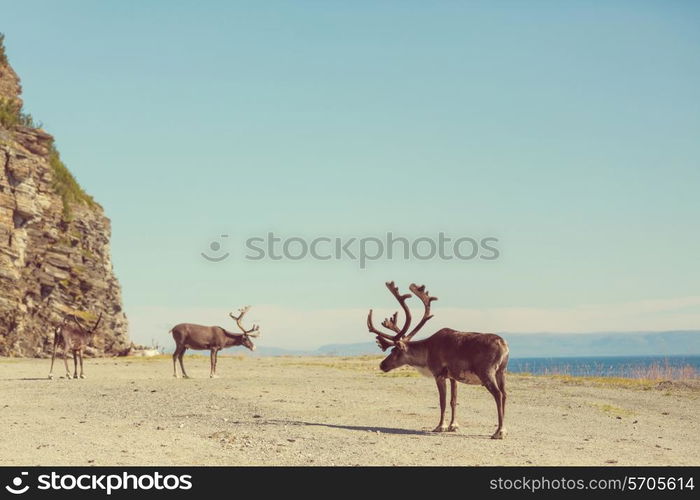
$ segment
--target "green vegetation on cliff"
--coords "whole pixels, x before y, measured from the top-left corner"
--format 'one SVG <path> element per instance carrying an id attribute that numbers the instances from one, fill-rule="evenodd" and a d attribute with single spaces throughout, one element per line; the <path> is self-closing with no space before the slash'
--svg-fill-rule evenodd
<path id="1" fill-rule="evenodd" d="M 60 155 L 53 142 L 51 142 L 48 160 L 53 172 L 53 187 L 56 193 L 62 198 L 65 219 L 71 219 L 71 204 L 82 203 L 92 206 L 96 205 L 94 199 L 84 191 L 75 178 L 62 161 Z M 0 125 L 10 131 L 14 130 L 18 126 L 33 128 L 39 128 L 34 123 L 31 115 L 22 112 L 14 102 L 0 97 Z"/>
<path id="2" fill-rule="evenodd" d="M 71 209 L 71 205 L 79 203 L 83 203 L 92 206 L 96 205 L 94 199 L 86 193 L 62 161 L 59 153 L 52 143 L 49 158 L 49 162 L 52 168 L 53 174 L 53 187 L 57 194 L 61 197 L 63 204 L 64 217 L 69 220 L 72 214 Z"/>
<path id="3" fill-rule="evenodd" d="M 40 125 L 35 123 L 32 116 L 30 114 L 23 112 L 22 108 L 14 101 L 0 97 L 0 124 L 5 128 L 12 131 L 16 126 L 21 126 L 33 128 L 40 128 Z"/>
<path id="4" fill-rule="evenodd" d="M 80 204 L 86 204 L 94 207 L 96 204 L 92 197 L 86 193 L 62 161 L 51 137 L 49 147 L 49 153 L 47 159 L 51 167 L 53 175 L 52 187 L 62 200 L 64 217 L 68 221 L 72 216 L 71 205 Z M 30 114 L 23 111 L 21 102 L 11 96 L 0 96 L 0 126 L 6 129 L 11 133 L 15 132 L 22 133 L 21 127 L 33 129 L 40 129 L 42 125 L 35 122 Z M 4 44 L 4 34 L 0 33 L 0 66 L 7 66 L 8 62 Z"/>

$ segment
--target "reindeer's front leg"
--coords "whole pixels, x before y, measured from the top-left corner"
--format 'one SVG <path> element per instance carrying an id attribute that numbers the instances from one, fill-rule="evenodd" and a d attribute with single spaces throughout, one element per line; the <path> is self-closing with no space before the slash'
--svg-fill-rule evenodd
<path id="1" fill-rule="evenodd" d="M 444 423 L 444 418 L 446 406 L 446 378 L 441 376 L 435 378 L 437 385 L 439 393 L 440 405 L 440 420 L 438 426 L 432 432 L 443 432 L 447 430 L 447 429 Z"/>
<path id="2" fill-rule="evenodd" d="M 78 378 L 78 357 L 77 350 L 73 349 L 72 351 L 74 364 L 74 371 L 73 378 L 76 379 Z"/>
<path id="3" fill-rule="evenodd" d="M 71 376 L 68 363 L 68 347 L 64 345 L 63 352 L 63 358 L 66 376 L 66 380 L 71 378 Z"/>
<path id="4" fill-rule="evenodd" d="M 213 364 L 211 378 L 219 378 L 216 374 L 216 370 L 218 359 L 218 353 L 219 349 L 215 349 L 213 352 Z"/>

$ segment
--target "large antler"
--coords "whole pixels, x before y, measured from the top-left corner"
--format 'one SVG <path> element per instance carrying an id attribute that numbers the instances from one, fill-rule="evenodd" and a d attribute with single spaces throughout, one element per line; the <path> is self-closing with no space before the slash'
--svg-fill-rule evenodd
<path id="1" fill-rule="evenodd" d="M 411 297 L 411 294 L 400 295 L 398 288 L 393 281 L 385 283 L 387 287 L 400 304 L 405 314 L 406 319 L 403 327 L 399 328 L 397 321 L 398 319 L 398 312 L 395 312 L 390 318 L 386 318 L 381 325 L 394 332 L 394 336 L 380 331 L 375 328 L 372 322 L 372 310 L 369 311 L 367 322 L 368 329 L 370 333 L 374 333 L 377 337 L 377 343 L 383 351 L 392 346 L 406 334 L 411 322 L 411 316 L 410 311 L 406 304 L 406 300 Z"/>
<path id="2" fill-rule="evenodd" d="M 418 286 L 414 283 L 412 283 L 409 288 L 424 304 L 424 314 L 421 320 L 405 338 L 407 342 L 423 327 L 425 323 L 433 317 L 430 311 L 431 302 L 439 299 L 436 297 L 430 296 L 428 291 L 425 289 L 425 285 Z"/>
<path id="3" fill-rule="evenodd" d="M 406 320 L 403 326 L 399 331 L 397 324 L 396 326 L 397 313 L 394 314 L 391 319 L 386 319 L 382 324 L 386 327 L 391 329 L 397 333 L 397 340 L 404 336 L 410 326 L 411 320 L 411 314 L 406 302 L 407 299 L 411 298 L 411 294 L 409 293 L 402 295 L 398 292 L 398 288 L 393 281 L 385 283 L 387 287 L 400 304 L 404 312 Z"/>
<path id="4" fill-rule="evenodd" d="M 90 332 L 90 334 L 93 334 L 98 327 L 101 321 L 102 317 L 102 312 L 100 312 L 99 316 L 96 322 L 92 328 Z"/>
<path id="5" fill-rule="evenodd" d="M 394 345 L 396 338 L 388 334 L 378 330 L 373 326 L 372 319 L 372 310 L 370 309 L 367 319 L 367 324 L 369 332 L 377 335 L 376 339 L 378 344 L 380 348 L 384 351 L 388 348 Z"/>
<path id="6" fill-rule="evenodd" d="M 232 312 L 229 314 L 231 318 L 235 320 L 237 325 L 241 331 L 251 337 L 256 337 L 260 335 L 259 330 L 259 326 L 255 324 L 253 326 L 250 330 L 246 330 L 244 326 L 241 323 L 242 319 L 246 313 L 250 310 L 251 306 L 246 306 L 243 308 L 239 309 L 239 315 L 235 316 Z"/>
<path id="7" fill-rule="evenodd" d="M 97 320 L 93 326 L 89 331 L 86 331 L 82 324 L 78 320 L 75 314 L 70 314 L 70 318 L 72 318 L 73 322 L 77 325 L 83 335 L 89 336 L 93 334 L 99 325 L 101 321 L 102 317 L 102 313 L 101 311 Z"/>

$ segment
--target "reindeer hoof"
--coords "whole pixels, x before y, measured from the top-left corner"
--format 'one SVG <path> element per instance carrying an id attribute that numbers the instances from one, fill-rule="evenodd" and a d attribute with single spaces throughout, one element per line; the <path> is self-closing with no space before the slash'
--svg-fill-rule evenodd
<path id="1" fill-rule="evenodd" d="M 181 378 L 185 379 L 189 379 L 190 377 L 186 375 L 182 375 L 184 376 Z"/>
<path id="2" fill-rule="evenodd" d="M 491 439 L 504 439 L 507 433 L 505 429 L 499 429 L 501 430 L 497 430 L 491 437 Z"/>
<path id="3" fill-rule="evenodd" d="M 81 379 L 85 379 L 87 377 L 83 374 L 82 374 L 78 377 Z"/>
<path id="4" fill-rule="evenodd" d="M 218 379 L 220 377 L 217 375 L 210 375 L 210 378 L 214 379 Z"/>
<path id="5" fill-rule="evenodd" d="M 77 374 L 73 374 L 72 378 L 74 379 L 78 379 L 78 375 Z"/>
<path id="6" fill-rule="evenodd" d="M 455 423 L 451 425 L 450 425 L 447 430 L 449 432 L 456 432 L 459 428 L 459 424 Z"/>
<path id="7" fill-rule="evenodd" d="M 54 379 L 54 375 L 53 374 L 49 374 L 48 377 L 49 380 L 53 380 Z"/>
<path id="8" fill-rule="evenodd" d="M 439 425 L 439 426 L 432 430 L 432 432 L 445 432 L 447 429 L 447 427 L 443 425 Z"/>
<path id="9" fill-rule="evenodd" d="M 65 378 L 67 379 L 71 379 L 72 377 L 70 373 L 66 373 Z"/>

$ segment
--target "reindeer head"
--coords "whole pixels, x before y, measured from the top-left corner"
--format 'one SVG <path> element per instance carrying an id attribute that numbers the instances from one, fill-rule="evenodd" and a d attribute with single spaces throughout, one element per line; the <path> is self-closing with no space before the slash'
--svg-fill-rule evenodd
<path id="1" fill-rule="evenodd" d="M 411 315 L 410 310 L 406 304 L 406 300 L 413 296 L 409 293 L 403 295 L 399 293 L 398 288 L 393 282 L 386 282 L 386 286 L 402 307 L 406 318 L 402 327 L 398 327 L 398 311 L 383 321 L 382 326 L 392 331 L 394 335 L 377 330 L 374 326 L 372 320 L 372 310 L 369 311 L 367 322 L 369 332 L 375 334 L 377 343 L 384 352 L 387 348 L 393 347 L 389 355 L 380 363 L 380 369 L 386 372 L 408 363 L 408 358 L 410 347 L 410 340 L 424 325 L 432 316 L 430 312 L 430 303 L 438 298 L 431 297 L 425 289 L 425 285 L 419 286 L 411 284 L 409 288 L 424 304 L 424 315 L 420 322 L 407 334 L 411 321 Z"/>
<path id="2" fill-rule="evenodd" d="M 380 368 L 383 372 L 387 372 L 404 365 L 408 364 L 409 360 L 407 355 L 408 347 L 406 342 L 402 340 L 398 340 L 395 344 L 390 353 L 380 364 Z"/>
<path id="3" fill-rule="evenodd" d="M 64 324 L 68 319 L 68 318 L 72 319 L 75 324 L 78 328 L 81 334 L 86 338 L 90 338 L 94 336 L 97 329 L 101 321 L 102 317 L 102 312 L 100 312 L 98 318 L 92 328 L 88 329 L 84 328 L 82 324 L 78 320 L 75 314 L 71 314 L 64 319 Z"/>
<path id="4" fill-rule="evenodd" d="M 254 324 L 252 328 L 248 330 L 245 329 L 241 322 L 243 317 L 249 310 L 251 306 L 246 306 L 238 310 L 239 313 L 237 317 L 233 313 L 229 313 L 230 317 L 235 320 L 238 327 L 243 333 L 240 335 L 236 335 L 240 340 L 239 345 L 242 345 L 252 351 L 255 351 L 255 346 L 251 338 L 258 337 L 260 334 L 258 325 Z"/>
<path id="5" fill-rule="evenodd" d="M 242 345 L 252 351 L 255 351 L 256 348 L 254 344 L 249 335 L 245 334 L 242 337 L 241 345 Z"/>

